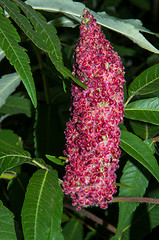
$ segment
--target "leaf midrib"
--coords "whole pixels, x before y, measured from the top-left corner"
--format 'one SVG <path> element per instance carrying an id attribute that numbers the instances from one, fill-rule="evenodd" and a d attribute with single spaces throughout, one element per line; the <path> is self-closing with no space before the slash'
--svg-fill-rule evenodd
<path id="1" fill-rule="evenodd" d="M 17 154 L 12 154 L 8 155 L 10 154 L 6 155 L 5 153 L 5 156 L 0 157 L 0 159 L 4 159 L 8 157 L 15 157 L 26 158 L 31 159 L 29 156 Z"/>
<path id="2" fill-rule="evenodd" d="M 144 108 L 146 109 L 132 108 L 125 108 L 125 111 L 141 111 L 154 112 L 159 112 L 159 110 L 153 109 L 148 109 Z"/>
<path id="3" fill-rule="evenodd" d="M 38 213 L 40 211 L 38 211 L 40 204 L 40 202 L 42 194 L 43 189 L 46 179 L 48 172 L 49 171 L 46 171 L 44 176 L 40 190 L 38 199 L 37 200 L 37 205 L 35 213 L 35 218 L 34 233 L 34 239 L 36 239 L 37 233 L 37 227 Z"/>
<path id="4" fill-rule="evenodd" d="M 4 94 L 2 93 L 11 85 L 15 82 L 16 82 L 19 77 L 20 80 L 20 77 L 18 75 L 17 78 L 13 79 L 15 80 L 9 81 L 8 85 L 5 84 L 5 86 L 2 90 L 1 92 L 0 90 L 0 94 Z"/>

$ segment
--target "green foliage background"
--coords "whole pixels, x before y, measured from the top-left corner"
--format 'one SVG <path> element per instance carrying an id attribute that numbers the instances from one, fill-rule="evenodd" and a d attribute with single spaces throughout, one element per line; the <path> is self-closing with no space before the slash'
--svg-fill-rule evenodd
<path id="1" fill-rule="evenodd" d="M 0 240 L 72 240 L 119 239 L 126 240 L 155 239 L 159 223 L 159 168 L 158 164 L 159 154 L 158 148 L 159 134 L 159 60 L 158 21 L 159 1 L 139 0 L 87 0 L 83 1 L 61 0 L 29 0 L 25 2 L 20 0 L 0 0 L 0 122 Z M 84 89 L 85 85 L 72 75 L 73 51 L 79 37 L 80 16 L 85 7 L 90 10 L 102 28 L 107 38 L 121 57 L 125 68 L 126 85 L 124 86 L 125 96 L 125 121 L 120 125 L 121 131 L 121 145 L 122 153 L 120 159 L 120 167 L 117 171 L 117 184 L 119 191 L 106 211 L 94 207 L 77 212 L 71 205 L 71 199 L 63 194 L 60 184 L 64 174 L 65 159 L 63 152 L 65 142 L 64 129 L 69 118 L 70 94 L 71 81 L 74 81 Z M 141 201 L 122 201 L 123 197 L 132 199 L 137 198 Z M 149 203 L 139 204 L 146 198 Z M 158 199 L 158 203 L 152 203 L 153 198 Z"/>

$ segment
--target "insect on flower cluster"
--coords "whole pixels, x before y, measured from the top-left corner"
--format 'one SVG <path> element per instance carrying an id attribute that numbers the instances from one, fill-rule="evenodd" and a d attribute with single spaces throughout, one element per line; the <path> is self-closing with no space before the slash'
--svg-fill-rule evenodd
<path id="1" fill-rule="evenodd" d="M 87 86 L 86 90 L 72 82 L 72 92 L 71 115 L 65 131 L 66 139 L 66 146 L 64 153 L 67 158 L 66 173 L 63 184 L 63 191 L 71 196 L 72 200 L 72 205 L 79 209 L 82 207 L 94 206 L 98 206 L 104 209 L 108 208 L 108 202 L 112 201 L 113 195 L 117 190 L 114 184 L 116 181 L 116 176 L 115 172 L 118 167 L 119 157 L 121 152 L 119 148 L 120 142 L 120 132 L 118 124 L 122 122 L 124 113 L 123 97 L 124 71 L 121 60 L 117 53 L 115 52 L 103 33 L 100 26 L 88 10 L 84 10 L 83 19 L 80 28 L 80 36 L 79 41 L 75 48 L 74 57 L 73 74 L 82 82 Z"/>

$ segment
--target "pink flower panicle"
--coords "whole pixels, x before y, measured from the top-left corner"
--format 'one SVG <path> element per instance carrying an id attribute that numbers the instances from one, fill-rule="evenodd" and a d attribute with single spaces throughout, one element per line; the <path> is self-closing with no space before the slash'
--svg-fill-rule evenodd
<path id="1" fill-rule="evenodd" d="M 116 186 L 113 184 L 117 181 L 115 171 L 118 167 L 118 163 L 120 154 L 120 131 L 118 126 L 123 120 L 124 109 L 123 100 L 123 89 L 122 85 L 125 83 L 124 76 L 124 69 L 120 58 L 108 41 L 105 38 L 100 26 L 88 10 L 84 10 L 83 18 L 80 28 L 80 36 L 79 41 L 75 49 L 74 58 L 73 74 L 86 85 L 87 90 L 85 90 L 74 83 L 72 85 L 72 96 L 71 117 L 69 121 L 65 132 L 66 138 L 66 147 L 64 154 L 67 158 L 66 173 L 63 184 L 63 190 L 66 194 L 70 194 L 73 200 L 72 205 L 79 209 L 82 207 L 86 207 L 95 205 L 105 209 L 108 207 L 108 203 L 112 200 L 114 192 L 116 194 Z"/>

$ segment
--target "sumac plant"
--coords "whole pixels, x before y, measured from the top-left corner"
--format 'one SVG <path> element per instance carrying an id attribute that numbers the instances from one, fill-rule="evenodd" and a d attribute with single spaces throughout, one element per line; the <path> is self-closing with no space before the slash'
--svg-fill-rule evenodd
<path id="1" fill-rule="evenodd" d="M 152 30 L 158 29 L 156 0 L 151 5 L 148 0 L 139 1 L 109 0 L 80 1 L 66 0 L 29 0 L 25 1 L 17 0 L 0 0 L 0 140 L 0 240 L 93 240 L 97 239 L 126 240 L 156 239 L 159 222 L 159 168 L 158 164 L 159 154 L 158 148 L 159 134 L 159 53 L 158 34 L 144 28 L 139 18 Z"/>

